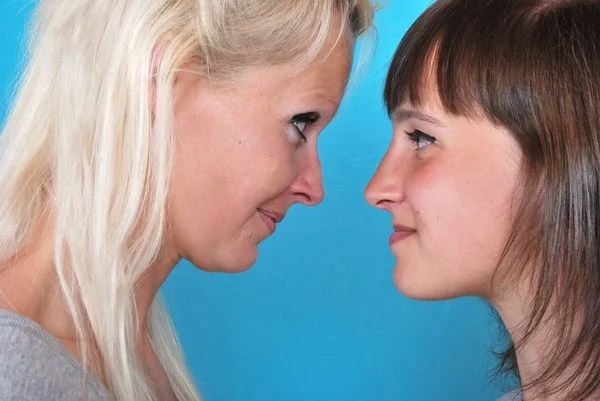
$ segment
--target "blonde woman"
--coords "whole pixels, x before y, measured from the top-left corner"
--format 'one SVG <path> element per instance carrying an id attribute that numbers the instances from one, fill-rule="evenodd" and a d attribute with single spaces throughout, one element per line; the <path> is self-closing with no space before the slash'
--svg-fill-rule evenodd
<path id="1" fill-rule="evenodd" d="M 337 111 L 350 73 L 355 39 L 371 28 L 373 8 L 368 0 L 100 0 L 39 0 L 31 33 L 29 61 L 0 141 L 0 398 L 59 400 L 199 400 L 198 395 L 157 292 L 181 257 L 206 271 L 237 272 L 250 268 L 257 257 L 257 244 L 272 234 L 291 204 L 317 205 L 324 196 L 315 140 Z"/>

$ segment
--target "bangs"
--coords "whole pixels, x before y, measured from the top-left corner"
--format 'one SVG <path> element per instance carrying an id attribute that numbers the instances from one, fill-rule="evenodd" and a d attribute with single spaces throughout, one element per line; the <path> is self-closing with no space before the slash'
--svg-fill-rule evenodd
<path id="1" fill-rule="evenodd" d="M 522 105 L 514 104 L 515 99 L 525 101 L 528 96 L 519 97 L 519 77 L 527 76 L 521 69 L 531 61 L 529 56 L 519 51 L 519 43 L 524 40 L 523 18 L 499 21 L 498 14 L 506 14 L 506 10 L 499 11 L 500 7 L 511 7 L 510 2 L 503 4 L 481 0 L 481 7 L 473 7 L 472 2 L 439 0 L 419 17 L 403 38 L 392 60 L 384 90 L 384 100 L 389 114 L 405 103 L 417 107 L 438 97 L 443 108 L 451 114 L 471 117 L 483 114 L 496 123 L 517 117 L 516 121 L 522 121 L 523 116 L 511 116 L 509 110 L 517 110 Z"/>

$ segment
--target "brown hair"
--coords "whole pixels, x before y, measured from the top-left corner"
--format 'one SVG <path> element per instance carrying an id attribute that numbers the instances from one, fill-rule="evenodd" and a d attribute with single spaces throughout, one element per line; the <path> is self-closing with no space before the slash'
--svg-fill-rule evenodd
<path id="1" fill-rule="evenodd" d="M 523 339 L 503 353 L 501 366 L 518 374 L 514 347 L 522 347 L 542 325 L 550 320 L 555 328 L 555 338 L 534 380 L 525 387 L 536 387 L 545 395 L 567 390 L 569 401 L 582 400 L 600 390 L 600 0 L 439 0 L 420 16 L 403 38 L 393 58 L 384 91 L 385 102 L 390 113 L 404 102 L 419 106 L 424 100 L 425 92 L 434 83 L 442 105 L 451 114 L 472 117 L 485 117 L 511 133 L 522 149 L 522 175 L 517 215 L 498 265 L 509 269 L 497 269 L 495 280 L 501 277 L 503 285 L 526 277 L 532 284 L 532 298 L 523 327 Z M 556 381 L 565 371 L 572 372 L 565 380 Z"/>

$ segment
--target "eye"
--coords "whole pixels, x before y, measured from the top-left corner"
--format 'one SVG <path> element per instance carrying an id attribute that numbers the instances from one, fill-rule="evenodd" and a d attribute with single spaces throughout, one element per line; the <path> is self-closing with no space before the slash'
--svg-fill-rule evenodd
<path id="1" fill-rule="evenodd" d="M 409 139 L 416 143 L 417 150 L 418 150 L 423 148 L 436 142 L 436 138 L 425 133 L 419 130 L 414 130 L 413 132 L 407 133 Z"/>
<path id="2" fill-rule="evenodd" d="M 306 130 L 307 122 L 305 121 L 301 121 L 295 120 L 297 121 L 292 121 L 292 123 L 304 141 L 306 138 L 304 134 L 305 128 Z"/>
<path id="3" fill-rule="evenodd" d="M 304 133 L 307 127 L 312 124 L 316 123 L 320 118 L 320 114 L 316 112 L 305 113 L 296 115 L 291 119 L 290 123 L 294 128 L 297 134 L 303 142 L 308 141 Z"/>

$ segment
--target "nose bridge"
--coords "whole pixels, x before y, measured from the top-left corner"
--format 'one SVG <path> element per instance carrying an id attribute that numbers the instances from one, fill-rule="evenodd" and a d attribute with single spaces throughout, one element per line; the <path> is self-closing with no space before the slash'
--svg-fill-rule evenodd
<path id="1" fill-rule="evenodd" d="M 396 151 L 394 148 L 390 148 L 386 153 L 383 158 L 381 164 L 381 169 L 382 175 L 388 183 L 395 183 L 396 186 L 402 181 L 407 169 L 406 162 L 406 157 L 400 151 Z"/>

